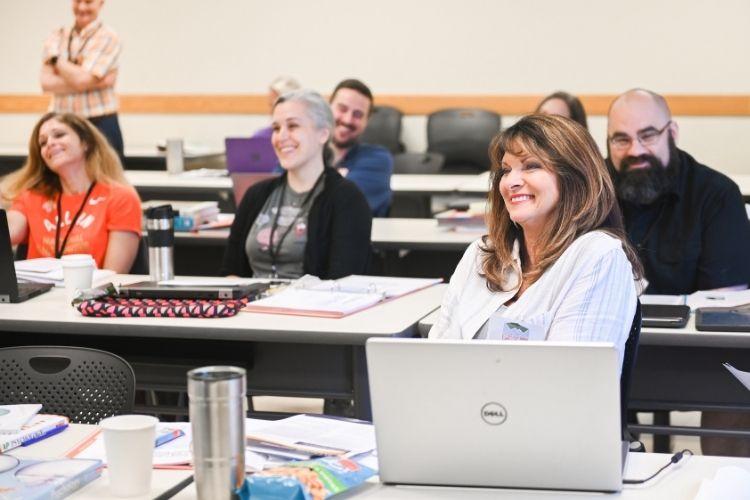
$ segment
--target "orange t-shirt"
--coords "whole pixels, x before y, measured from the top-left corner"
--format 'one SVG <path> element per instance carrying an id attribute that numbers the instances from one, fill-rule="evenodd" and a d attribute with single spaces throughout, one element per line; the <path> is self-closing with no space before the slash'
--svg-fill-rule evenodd
<path id="1" fill-rule="evenodd" d="M 91 254 L 99 267 L 103 267 L 110 231 L 131 231 L 141 236 L 142 217 L 140 199 L 132 187 L 116 184 L 106 184 L 98 182 L 92 191 L 66 243 L 63 254 Z M 57 197 L 50 199 L 35 191 L 25 191 L 16 198 L 11 208 L 24 214 L 27 220 L 29 229 L 27 258 L 55 257 L 55 239 L 58 216 L 57 209 Z M 86 194 L 62 195 L 62 220 L 59 240 L 61 245 L 69 231 L 71 222 L 80 208 Z"/>

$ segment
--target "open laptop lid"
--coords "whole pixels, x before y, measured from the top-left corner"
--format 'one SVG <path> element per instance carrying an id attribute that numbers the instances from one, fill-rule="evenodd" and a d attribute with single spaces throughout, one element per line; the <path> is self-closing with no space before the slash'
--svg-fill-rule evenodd
<path id="1" fill-rule="evenodd" d="M 156 282 L 145 281 L 128 285 L 124 285 L 119 288 L 120 296 L 125 298 L 154 299 L 205 299 L 209 300 L 220 299 L 239 299 L 245 297 L 256 298 L 270 287 L 268 283 L 239 284 L 222 286 L 187 286 L 181 285 L 177 286 L 163 285 Z"/>
<path id="2" fill-rule="evenodd" d="M 0 303 L 14 303 L 21 302 L 50 290 L 53 286 L 52 284 L 30 283 L 25 283 L 19 286 L 15 269 L 14 258 L 9 229 L 7 214 L 4 209 L 0 209 Z"/>
<path id="3" fill-rule="evenodd" d="M 378 449 L 380 480 L 391 483 L 560 489 L 569 490 L 615 491 L 621 490 L 623 465 L 620 418 L 618 355 L 613 345 L 597 343 L 510 342 L 506 341 L 444 341 L 413 339 L 369 339 L 366 347 L 372 406 Z"/>
<path id="4" fill-rule="evenodd" d="M 256 137 L 250 138 L 225 138 L 225 148 L 227 169 L 229 173 L 270 173 L 279 163 L 271 142 L 268 138 Z"/>

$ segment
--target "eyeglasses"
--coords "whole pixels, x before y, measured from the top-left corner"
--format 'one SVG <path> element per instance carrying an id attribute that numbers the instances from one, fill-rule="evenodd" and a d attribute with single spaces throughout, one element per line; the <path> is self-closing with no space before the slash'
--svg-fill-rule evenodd
<path id="1" fill-rule="evenodd" d="M 650 127 L 637 133 L 636 135 L 636 139 L 642 146 L 646 147 L 653 146 L 658 140 L 661 135 L 669 126 L 673 122 L 670 120 L 660 129 Z M 626 150 L 630 148 L 634 140 L 630 136 L 623 134 L 619 134 L 609 138 L 609 142 L 612 148 L 619 150 Z"/>

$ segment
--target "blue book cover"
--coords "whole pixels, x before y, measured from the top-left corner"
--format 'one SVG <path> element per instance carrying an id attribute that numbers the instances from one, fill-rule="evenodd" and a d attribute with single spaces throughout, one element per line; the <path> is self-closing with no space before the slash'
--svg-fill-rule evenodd
<path id="1" fill-rule="evenodd" d="M 103 466 L 101 460 L 83 459 L 21 460 L 9 455 L 0 455 L 0 500 L 55 500 L 64 498 L 100 476 Z"/>

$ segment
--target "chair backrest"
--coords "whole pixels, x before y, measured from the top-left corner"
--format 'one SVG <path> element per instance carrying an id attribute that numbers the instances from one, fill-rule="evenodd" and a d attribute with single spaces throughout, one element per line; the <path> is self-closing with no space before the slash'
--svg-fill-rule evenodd
<path id="1" fill-rule="evenodd" d="M 147 240 L 145 237 L 141 237 L 139 243 L 137 254 L 129 272 L 129 274 L 149 274 L 149 257 L 148 253 Z"/>
<path id="2" fill-rule="evenodd" d="M 55 346 L 21 346 L 0 348 L 0 404 L 42 403 L 42 412 L 67 416 L 74 423 L 96 424 L 102 419 L 110 416 L 133 412 L 135 385 L 135 375 L 130 365 L 123 359 L 115 354 L 91 348 Z"/>
<path id="3" fill-rule="evenodd" d="M 490 165 L 488 150 L 492 138 L 500 131 L 501 119 L 500 115 L 494 112 L 480 109 L 447 109 L 432 113 L 428 116 L 427 133 L 428 151 L 442 153 L 445 157 L 444 172 L 459 172 L 463 173 L 485 171 L 489 169 Z"/>
<path id="4" fill-rule="evenodd" d="M 627 414 L 630 391 L 630 385 L 636 361 L 642 320 L 641 307 L 640 301 L 638 300 L 634 317 L 631 326 L 628 338 L 625 345 L 621 375 L 620 385 L 621 413 L 621 420 L 623 432 L 623 438 L 627 437 Z"/>
<path id="5" fill-rule="evenodd" d="M 433 152 L 427 152 L 423 153 L 400 153 L 393 156 L 394 164 L 393 173 L 400 174 L 432 174 L 440 172 L 444 164 L 445 159 L 442 154 Z"/>
<path id="6" fill-rule="evenodd" d="M 367 127 L 361 137 L 363 143 L 377 144 L 386 148 L 393 154 L 399 153 L 404 151 L 404 147 L 400 140 L 402 125 L 402 113 L 399 109 L 389 106 L 374 106 L 372 115 L 369 118 Z"/>

